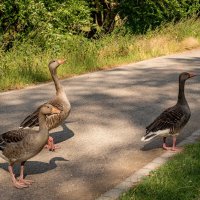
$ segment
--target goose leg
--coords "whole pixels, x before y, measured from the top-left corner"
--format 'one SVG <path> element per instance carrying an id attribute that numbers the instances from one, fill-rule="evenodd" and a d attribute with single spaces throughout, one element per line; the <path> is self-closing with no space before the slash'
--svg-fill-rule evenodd
<path id="1" fill-rule="evenodd" d="M 173 136 L 173 145 L 171 150 L 174 151 L 181 151 L 183 149 L 181 147 L 177 148 L 179 147 L 176 147 L 176 136 Z"/>
<path id="2" fill-rule="evenodd" d="M 20 189 L 28 187 L 28 186 L 23 183 L 20 183 L 20 182 L 16 180 L 15 175 L 13 172 L 13 165 L 9 165 L 8 168 L 9 172 L 11 176 L 12 180 L 13 183 L 16 188 Z"/>
<path id="3" fill-rule="evenodd" d="M 169 150 L 171 148 L 167 147 L 166 142 L 166 137 L 163 137 L 163 149 L 165 150 Z"/>
<path id="4" fill-rule="evenodd" d="M 48 141 L 46 146 L 45 144 L 45 148 L 46 148 L 50 151 L 55 151 L 55 149 L 59 149 L 60 147 L 59 146 L 54 144 L 54 139 L 53 138 L 49 136 Z"/>
<path id="5" fill-rule="evenodd" d="M 18 179 L 19 182 L 24 184 L 26 185 L 30 185 L 35 181 L 29 180 L 26 179 L 25 181 L 24 176 L 24 168 L 25 162 L 22 162 L 21 164 L 20 171 L 20 175 Z"/>

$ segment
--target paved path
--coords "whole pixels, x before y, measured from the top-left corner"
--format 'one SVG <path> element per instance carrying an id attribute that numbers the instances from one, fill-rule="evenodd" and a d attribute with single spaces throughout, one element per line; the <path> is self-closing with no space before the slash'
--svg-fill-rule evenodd
<path id="1" fill-rule="evenodd" d="M 0 158 L 0 200 L 23 200 L 28 199 L 47 200 L 87 200 L 94 199 L 113 187 L 155 158 L 164 152 L 159 148 L 162 142 L 158 139 L 145 145 L 139 141 L 145 131 L 145 127 L 165 108 L 172 105 L 176 102 L 177 94 L 177 82 L 178 74 L 183 71 L 189 71 L 200 72 L 200 50 L 194 50 L 180 54 L 148 60 L 134 64 L 127 65 L 110 70 L 97 72 L 80 76 L 75 78 L 67 79 L 62 81 L 66 88 L 66 91 L 72 104 L 72 112 L 65 125 L 54 130 L 53 136 L 55 140 L 62 148 L 54 153 L 45 150 L 28 162 L 26 168 L 27 177 L 36 181 L 30 188 L 22 190 L 17 190 L 10 185 L 10 177 L 7 171 L 7 164 Z M 17 127 L 21 120 L 37 106 L 49 99 L 54 93 L 54 87 L 52 83 L 49 83 L 26 89 L 2 93 L 0 95 L 0 133 Z M 188 136 L 200 127 L 199 120 L 200 111 L 199 107 L 200 103 L 200 78 L 197 77 L 188 81 L 186 87 L 186 95 L 190 105 L 192 113 L 191 119 L 187 126 L 179 137 L 179 141 Z"/>

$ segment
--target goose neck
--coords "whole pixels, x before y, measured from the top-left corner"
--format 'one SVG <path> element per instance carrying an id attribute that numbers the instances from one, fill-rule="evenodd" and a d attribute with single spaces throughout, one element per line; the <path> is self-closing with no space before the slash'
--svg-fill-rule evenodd
<path id="1" fill-rule="evenodd" d="M 185 87 L 185 80 L 183 81 L 179 80 L 179 85 L 178 100 L 178 104 L 187 104 L 187 102 L 185 96 L 185 91 L 184 93 Z"/>
<path id="2" fill-rule="evenodd" d="M 57 95 L 58 94 L 63 91 L 63 89 L 62 85 L 61 85 L 57 75 L 57 68 L 53 69 L 50 68 L 50 72 L 55 85 L 56 91 Z"/>
<path id="3" fill-rule="evenodd" d="M 46 122 L 46 116 L 44 114 L 40 113 L 39 114 L 39 131 L 44 130 L 48 130 L 48 128 Z"/>

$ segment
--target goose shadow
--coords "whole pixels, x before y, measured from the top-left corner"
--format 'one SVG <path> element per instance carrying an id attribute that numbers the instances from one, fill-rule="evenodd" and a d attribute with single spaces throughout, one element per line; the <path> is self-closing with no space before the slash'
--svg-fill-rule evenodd
<path id="1" fill-rule="evenodd" d="M 149 151 L 155 149 L 161 149 L 162 147 L 162 140 L 158 141 L 159 140 L 155 141 L 152 141 L 143 145 L 140 149 L 142 151 Z"/>
<path id="2" fill-rule="evenodd" d="M 55 145 L 57 143 L 60 143 L 69 139 L 73 137 L 74 136 L 74 132 L 67 127 L 66 124 L 63 124 L 61 125 L 63 129 L 64 130 L 60 131 L 51 133 L 49 134 L 53 137 Z"/>
<path id="3" fill-rule="evenodd" d="M 62 157 L 54 157 L 53 159 L 52 157 L 48 163 L 44 162 L 36 161 L 27 161 L 25 165 L 25 176 L 29 175 L 40 174 L 41 174 L 54 169 L 57 167 L 56 161 L 70 161 Z M 14 172 L 18 177 L 19 175 L 20 169 L 20 165 L 19 164 L 14 166 Z M 8 172 L 8 163 L 0 163 L 0 168 Z"/>
<path id="4" fill-rule="evenodd" d="M 163 138 L 162 137 L 158 137 L 158 138 L 149 142 L 144 144 L 140 149 L 142 151 L 147 151 L 155 149 L 162 149 Z M 168 147 L 172 147 L 172 137 L 169 136 L 168 138 L 167 136 L 166 143 Z M 179 138 L 177 138 L 177 146 L 182 140 Z M 164 152 L 166 151 L 165 149 Z"/>

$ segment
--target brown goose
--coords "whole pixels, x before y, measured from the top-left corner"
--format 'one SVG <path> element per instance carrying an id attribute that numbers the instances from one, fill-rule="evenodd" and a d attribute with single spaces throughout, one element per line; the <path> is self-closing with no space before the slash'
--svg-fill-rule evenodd
<path id="1" fill-rule="evenodd" d="M 146 127 L 146 136 L 142 137 L 141 141 L 148 141 L 158 136 L 162 136 L 163 138 L 163 149 L 167 150 L 170 149 L 166 144 L 166 137 L 168 136 L 172 136 L 173 138 L 173 145 L 171 150 L 175 151 L 176 149 L 177 151 L 176 144 L 176 137 L 180 132 L 181 130 L 186 124 L 189 120 L 191 114 L 189 106 L 185 97 L 184 91 L 185 81 L 190 78 L 191 78 L 197 75 L 195 74 L 190 73 L 186 72 L 184 72 L 179 75 L 179 86 L 178 99 L 176 105 L 167 109 L 156 118 L 150 125 Z"/>
<path id="2" fill-rule="evenodd" d="M 25 180 L 24 177 L 24 165 L 27 160 L 33 157 L 41 151 L 47 142 L 49 134 L 48 128 L 46 122 L 46 116 L 52 114 L 59 114 L 60 112 L 61 111 L 49 104 L 45 104 L 40 108 L 39 113 L 39 131 L 34 130 L 30 128 L 25 128 L 27 129 L 20 128 L 16 130 L 12 130 L 7 132 L 0 135 L 0 156 L 5 160 L 9 162 L 9 164 L 8 169 L 11 175 L 12 181 L 15 187 L 18 188 L 22 188 L 27 187 L 33 182 L 30 180 Z M 14 174 L 13 171 L 13 165 L 18 162 L 21 163 L 20 175 L 18 180 L 16 179 Z"/>
<path id="3" fill-rule="evenodd" d="M 66 61 L 62 60 L 53 60 L 48 64 L 49 68 L 52 78 L 54 82 L 56 91 L 56 95 L 54 98 L 47 102 L 48 103 L 52 105 L 61 111 L 60 113 L 55 115 L 51 115 L 46 118 L 47 122 L 48 129 L 50 130 L 57 127 L 58 126 L 67 118 L 70 112 L 71 108 L 70 102 L 69 101 L 66 95 L 64 88 L 59 81 L 58 77 L 57 76 L 57 70 L 58 66 L 64 63 Z M 38 116 L 39 110 L 42 105 L 38 107 L 33 113 L 26 117 L 20 125 L 20 127 L 34 127 L 38 126 Z M 54 151 L 57 147 L 54 145 L 53 138 L 49 136 L 47 148 L 50 150 Z"/>

